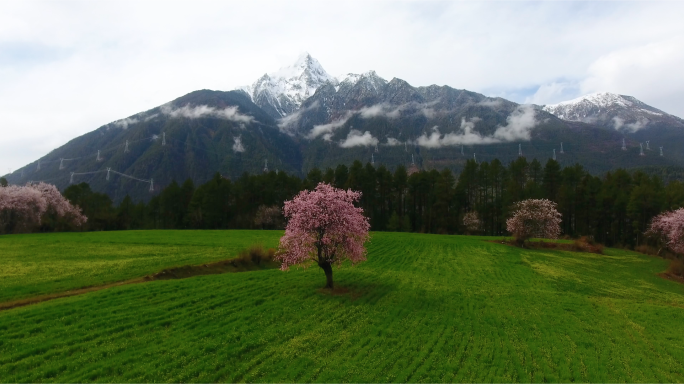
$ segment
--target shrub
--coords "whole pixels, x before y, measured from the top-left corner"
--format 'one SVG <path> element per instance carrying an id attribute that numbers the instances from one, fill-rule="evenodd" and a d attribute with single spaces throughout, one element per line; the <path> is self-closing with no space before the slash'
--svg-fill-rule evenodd
<path id="1" fill-rule="evenodd" d="M 677 259 L 673 259 L 670 263 L 667 272 L 670 275 L 682 278 L 684 278 L 684 262 L 681 261 L 683 260 Z"/>
<path id="2" fill-rule="evenodd" d="M 244 265 L 248 264 L 261 265 L 270 262 L 274 260 L 275 253 L 275 249 L 271 248 L 266 250 L 260 245 L 253 245 L 248 249 L 241 251 L 236 259 L 233 260 L 237 263 Z"/>
<path id="3" fill-rule="evenodd" d="M 592 237 L 583 236 L 573 242 L 573 248 L 577 251 L 586 252 L 590 253 L 603 254 L 604 246 L 601 244 L 594 241 Z"/>

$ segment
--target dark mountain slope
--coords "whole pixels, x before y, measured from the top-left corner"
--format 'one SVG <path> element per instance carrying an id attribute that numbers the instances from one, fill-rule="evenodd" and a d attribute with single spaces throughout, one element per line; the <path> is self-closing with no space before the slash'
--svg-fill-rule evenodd
<path id="1" fill-rule="evenodd" d="M 272 118 L 248 99 L 243 93 L 202 90 L 191 93 L 164 105 L 103 126 L 89 133 L 70 141 L 39 160 L 29 165 L 9 177 L 11 183 L 45 180 L 64 188 L 71 182 L 89 182 L 94 190 L 107 193 L 119 202 L 127 193 L 136 199 L 149 199 L 151 183 L 156 191 L 174 180 L 181 181 L 191 177 L 197 183 L 205 182 L 217 172 L 229 177 L 237 177 L 244 172 L 261 172 L 267 159 L 270 169 L 279 169 L 296 174 L 301 168 L 300 152 L 292 138 L 280 132 Z M 132 177 L 126 177 L 111 171 L 107 180 L 107 168 Z"/>

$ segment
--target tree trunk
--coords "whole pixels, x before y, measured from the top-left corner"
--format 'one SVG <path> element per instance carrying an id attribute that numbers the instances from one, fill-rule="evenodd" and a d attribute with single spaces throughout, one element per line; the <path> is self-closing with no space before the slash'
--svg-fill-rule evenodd
<path id="1" fill-rule="evenodd" d="M 318 263 L 319 267 L 323 269 L 325 273 L 327 282 L 325 287 L 323 288 L 328 289 L 333 289 L 333 272 L 332 267 L 329 261 L 323 261 Z"/>

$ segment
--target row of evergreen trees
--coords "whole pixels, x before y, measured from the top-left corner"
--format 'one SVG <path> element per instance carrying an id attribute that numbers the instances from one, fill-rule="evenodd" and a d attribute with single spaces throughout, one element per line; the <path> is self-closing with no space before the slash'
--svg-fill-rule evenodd
<path id="1" fill-rule="evenodd" d="M 590 236 L 608 245 L 634 246 L 639 242 L 651 218 L 662 211 L 684 206 L 684 184 L 677 181 L 664 185 L 660 178 L 640 172 L 615 171 L 600 177 L 591 175 L 578 165 L 562 168 L 557 161 L 549 160 L 544 167 L 536 159 L 531 162 L 521 157 L 506 166 L 497 160 L 481 163 L 470 160 L 457 178 L 449 169 L 409 172 L 401 165 L 392 172 L 385 167 L 356 162 L 350 167 L 343 165 L 323 171 L 313 168 L 304 180 L 284 173 L 271 172 L 255 175 L 245 174 L 234 182 L 218 174 L 208 182 L 197 187 L 189 179 L 181 185 L 173 182 L 147 203 L 135 203 L 128 197 L 116 208 L 108 196 L 93 192 L 86 183 L 70 186 L 63 195 L 82 208 L 89 219 L 85 230 L 143 229 L 184 229 L 271 228 L 283 227 L 282 217 L 267 217 L 279 214 L 278 207 L 304 189 L 312 189 L 321 181 L 342 188 L 350 188 L 362 192 L 361 206 L 370 219 L 373 231 L 408 231 L 434 233 L 464 233 L 463 214 L 476 211 L 482 224 L 479 233 L 487 235 L 505 235 L 505 223 L 514 202 L 529 198 L 546 198 L 556 202 L 563 217 L 563 233 L 570 236 Z"/>

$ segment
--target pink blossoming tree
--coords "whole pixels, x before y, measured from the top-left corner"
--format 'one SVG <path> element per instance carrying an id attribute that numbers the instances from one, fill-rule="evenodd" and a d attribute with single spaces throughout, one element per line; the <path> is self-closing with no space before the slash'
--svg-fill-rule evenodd
<path id="1" fill-rule="evenodd" d="M 333 264 L 339 265 L 345 260 L 349 260 L 353 264 L 366 260 L 364 243 L 369 240 L 369 232 L 370 225 L 361 208 L 355 207 L 353 203 L 361 198 L 361 194 L 355 191 L 338 189 L 321 182 L 313 191 L 303 191 L 291 200 L 285 202 L 283 212 L 288 221 L 285 234 L 280 240 L 280 244 L 276 259 L 282 262 L 281 269 L 286 270 L 293 265 L 302 265 L 306 267 L 315 262 L 325 273 L 327 280 L 325 288 L 333 289 Z"/>
<path id="2" fill-rule="evenodd" d="M 508 231 L 513 234 L 518 244 L 522 246 L 525 241 L 533 237 L 554 239 L 558 237 L 560 233 L 561 214 L 556 210 L 556 203 L 546 199 L 529 199 L 514 203 L 514 212 L 511 218 L 506 221 Z"/>
<path id="3" fill-rule="evenodd" d="M 475 233 L 479 230 L 481 226 L 481 222 L 478 215 L 476 211 L 472 211 L 465 214 L 463 218 L 463 223 L 467 230 L 469 234 Z"/>
<path id="4" fill-rule="evenodd" d="M 670 211 L 662 213 L 653 218 L 653 219 L 646 234 L 658 237 L 666 247 L 676 253 L 684 253 L 684 208 L 681 208 L 674 211 Z"/>
<path id="5" fill-rule="evenodd" d="M 14 186 L 0 187 L 0 233 L 9 233 L 28 232 L 40 225 L 42 219 L 48 214 L 54 215 L 73 225 L 82 225 L 87 219 L 77 206 L 73 206 L 69 201 L 62 196 L 55 186 L 41 182 L 36 184 L 28 184 L 24 186 Z"/>

